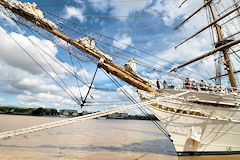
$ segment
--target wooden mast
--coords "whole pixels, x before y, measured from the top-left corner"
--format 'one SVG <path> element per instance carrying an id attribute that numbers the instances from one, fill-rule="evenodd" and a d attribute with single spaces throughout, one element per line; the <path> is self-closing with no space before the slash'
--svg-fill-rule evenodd
<path id="1" fill-rule="evenodd" d="M 223 48 L 222 51 L 224 56 L 225 64 L 225 65 L 227 69 L 229 79 L 231 86 L 231 87 L 236 88 L 237 88 L 237 85 L 234 75 L 231 62 L 228 51 L 226 48 Z M 218 44 L 219 44 L 223 45 L 225 40 L 224 39 L 222 33 L 221 27 L 216 23 L 215 25 L 218 38 Z M 216 21 L 215 13 L 214 13 L 211 3 L 209 5 L 210 9 L 213 19 L 213 21 Z"/>
<path id="2" fill-rule="evenodd" d="M 231 61 L 229 57 L 228 48 L 237 44 L 240 43 L 240 40 L 233 40 L 228 41 L 228 38 L 225 38 L 224 40 L 221 28 L 217 23 L 218 22 L 227 16 L 231 14 L 237 10 L 238 12 L 240 11 L 240 7 L 239 5 L 235 3 L 236 8 L 232 10 L 226 14 L 221 17 L 217 19 L 216 20 L 215 14 L 211 5 L 212 0 L 205 0 L 205 4 L 199 9 L 191 15 L 185 20 L 176 27 L 175 29 L 177 29 L 194 15 L 198 12 L 204 7 L 209 6 L 213 18 L 213 22 L 208 25 L 190 37 L 180 43 L 176 46 L 174 47 L 176 48 L 184 43 L 197 35 L 211 26 L 215 25 L 218 38 L 218 41 L 216 45 L 215 44 L 215 49 L 206 53 L 187 62 L 178 66 L 171 70 L 172 73 L 172 71 L 176 72 L 178 69 L 197 61 L 201 59 L 211 55 L 217 52 L 217 51 L 221 51 L 223 52 L 223 56 L 225 61 L 225 65 L 227 69 L 227 74 L 229 78 L 230 83 L 232 88 L 237 88 L 236 79 L 235 81 L 234 73 L 232 67 Z"/>
<path id="3" fill-rule="evenodd" d="M 12 6 L 6 1 L 2 0 L 0 0 L 0 5 L 1 5 L 10 10 L 14 13 L 20 16 L 34 24 L 43 29 L 58 37 L 63 40 L 77 48 L 85 53 L 86 53 L 98 59 L 100 61 L 99 62 L 98 66 L 108 72 L 129 84 L 139 89 L 149 92 L 158 93 L 158 91 L 154 90 L 149 83 L 148 83 L 144 81 L 140 78 L 139 77 L 132 74 L 119 66 L 118 66 L 112 62 L 108 61 L 105 57 L 97 53 L 74 40 L 63 34 L 57 31 L 52 29 L 41 21 L 25 13 L 19 9 Z"/>

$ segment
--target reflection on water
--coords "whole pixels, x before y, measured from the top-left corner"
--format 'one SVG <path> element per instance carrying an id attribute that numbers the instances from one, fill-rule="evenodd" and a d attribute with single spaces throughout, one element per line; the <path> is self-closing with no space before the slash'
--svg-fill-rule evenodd
<path id="1" fill-rule="evenodd" d="M 74 124 L 37 132 L 13 138 L 9 138 L 0 140 L 0 159 L 12 160 L 19 159 L 59 159 L 63 160 L 68 159 L 122 159 L 145 160 L 165 159 L 170 160 L 204 160 L 206 159 L 219 160 L 219 157 L 210 156 L 206 157 L 177 157 L 173 146 L 169 140 L 161 134 L 159 130 L 149 121 L 119 120 L 90 120 L 86 121 L 80 122 Z M 59 120 L 61 118 L 40 117 L 22 116 L 0 115 L 0 132 L 27 127 L 38 124 Z M 231 155 L 231 159 L 238 158 Z M 221 158 L 229 158 L 229 156 Z"/>

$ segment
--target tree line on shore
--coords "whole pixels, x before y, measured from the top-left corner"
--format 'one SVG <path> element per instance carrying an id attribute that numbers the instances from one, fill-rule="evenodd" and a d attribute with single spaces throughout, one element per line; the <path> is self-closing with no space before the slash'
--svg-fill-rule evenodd
<path id="1" fill-rule="evenodd" d="M 56 109 L 52 108 L 41 108 L 43 107 L 35 108 L 27 108 L 12 106 L 0 106 L 0 113 L 10 114 L 23 115 L 28 115 L 41 116 L 50 115 L 54 116 L 58 115 L 58 111 Z"/>
<path id="2" fill-rule="evenodd" d="M 43 107 L 35 108 L 28 108 L 13 106 L 0 106 L 0 114 L 7 114 L 20 115 L 24 115 L 41 116 L 58 116 L 61 114 L 56 110 L 58 109 L 52 108 L 41 108 Z M 128 115 L 128 116 L 121 119 L 125 119 L 142 120 L 159 120 L 153 115 L 146 116 L 136 115 Z M 83 111 L 82 113 L 78 113 L 78 116 L 82 116 L 84 112 L 86 114 L 90 114 L 93 112 L 89 112 Z M 107 119 L 116 119 L 109 116 L 103 116 Z"/>

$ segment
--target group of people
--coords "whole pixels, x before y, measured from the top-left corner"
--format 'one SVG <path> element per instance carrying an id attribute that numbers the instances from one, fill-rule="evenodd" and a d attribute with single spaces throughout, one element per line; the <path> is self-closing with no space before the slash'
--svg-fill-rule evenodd
<path id="1" fill-rule="evenodd" d="M 200 83 L 198 83 L 194 80 L 190 81 L 190 79 L 188 78 L 186 78 L 183 86 L 184 89 L 189 89 L 197 91 L 204 91 L 217 92 L 222 93 L 229 92 L 229 90 L 227 89 L 223 90 L 219 84 L 214 85 L 211 83 L 207 83 L 203 80 L 202 79 Z M 158 90 L 162 89 L 160 88 L 167 89 L 174 89 L 174 85 L 170 85 L 170 86 L 168 85 L 166 80 L 163 81 L 162 86 L 164 87 L 161 87 L 161 84 L 157 78 L 156 85 Z"/>
<path id="2" fill-rule="evenodd" d="M 168 85 L 166 80 L 164 80 L 162 84 L 163 85 L 163 89 L 174 89 L 174 85 Z M 158 79 L 157 79 L 156 83 L 158 91 L 159 90 L 161 89 L 161 85 Z"/>
<path id="3" fill-rule="evenodd" d="M 161 87 L 161 86 L 159 81 L 158 78 L 156 82 L 157 88 L 159 91 Z M 166 80 L 164 80 L 163 83 L 163 88 L 165 89 L 169 88 L 168 87 Z"/>
<path id="4" fill-rule="evenodd" d="M 219 92 L 223 92 L 223 91 L 220 85 L 218 84 L 214 85 L 211 83 L 207 84 L 209 83 L 207 83 L 203 80 L 202 79 L 200 83 L 196 83 L 193 79 L 193 81 L 189 81 L 191 80 L 188 78 L 185 79 L 184 88 L 186 89 L 190 89 L 198 91 L 200 89 L 202 91 L 206 91 Z"/>

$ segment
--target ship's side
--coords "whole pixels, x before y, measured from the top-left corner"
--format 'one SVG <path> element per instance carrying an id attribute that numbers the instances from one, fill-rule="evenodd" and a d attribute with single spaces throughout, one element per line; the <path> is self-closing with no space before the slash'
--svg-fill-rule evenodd
<path id="1" fill-rule="evenodd" d="M 204 154 L 240 154 L 240 118 L 240 112 L 236 106 L 230 106 L 231 96 L 227 96 L 229 106 L 223 105 L 212 105 L 209 103 L 205 104 L 192 102 L 193 100 L 191 98 L 193 94 L 198 95 L 199 93 L 191 92 L 187 92 L 184 94 L 184 91 L 174 91 L 179 93 L 183 92 L 184 95 L 179 96 L 180 97 L 168 98 L 172 96 L 168 94 L 162 94 L 163 99 L 159 98 L 156 98 L 156 101 L 147 106 L 156 116 L 162 123 L 169 134 L 170 134 L 174 144 L 175 148 L 179 155 Z M 152 99 L 157 96 L 155 95 L 144 92 L 140 92 L 139 95 L 143 101 Z M 203 98 L 204 95 L 210 99 L 214 99 L 216 102 L 216 97 L 222 97 L 211 94 L 201 94 L 203 95 L 199 94 Z M 239 99 L 235 97 L 235 102 L 231 104 L 238 105 Z M 224 101 L 225 96 L 224 98 L 219 98 L 219 101 Z M 198 100 L 198 98 L 194 98 Z"/>

